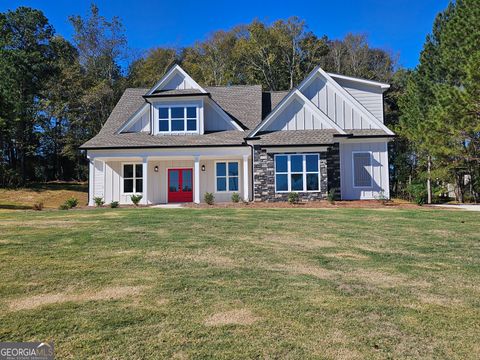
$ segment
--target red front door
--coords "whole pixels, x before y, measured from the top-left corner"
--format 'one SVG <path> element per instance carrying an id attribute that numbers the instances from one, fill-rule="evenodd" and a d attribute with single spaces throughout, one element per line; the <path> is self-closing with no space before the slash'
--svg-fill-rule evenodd
<path id="1" fill-rule="evenodd" d="M 168 202 L 193 202 L 193 190 L 192 169 L 168 169 Z"/>

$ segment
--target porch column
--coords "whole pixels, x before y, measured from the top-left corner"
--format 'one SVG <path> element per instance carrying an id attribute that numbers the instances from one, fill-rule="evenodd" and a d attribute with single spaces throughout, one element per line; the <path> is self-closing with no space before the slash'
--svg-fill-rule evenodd
<path id="1" fill-rule="evenodd" d="M 149 174 L 148 169 L 148 159 L 146 156 L 144 159 L 143 157 L 142 168 L 142 180 L 143 184 L 142 185 L 143 189 L 142 200 L 142 204 L 148 205 L 148 178 Z"/>
<path id="2" fill-rule="evenodd" d="M 93 200 L 94 194 L 94 190 L 95 172 L 94 159 L 90 158 L 89 159 L 89 197 L 88 206 L 94 206 L 94 202 Z"/>
<path id="3" fill-rule="evenodd" d="M 199 156 L 195 156 L 194 161 L 194 179 L 193 183 L 194 189 L 193 194 L 194 192 L 194 202 L 198 204 L 200 203 L 200 167 L 199 162 L 200 158 Z"/>
<path id="4" fill-rule="evenodd" d="M 243 155 L 243 199 L 246 203 L 250 200 L 249 195 L 249 180 L 250 172 L 248 160 L 249 156 L 247 155 Z"/>

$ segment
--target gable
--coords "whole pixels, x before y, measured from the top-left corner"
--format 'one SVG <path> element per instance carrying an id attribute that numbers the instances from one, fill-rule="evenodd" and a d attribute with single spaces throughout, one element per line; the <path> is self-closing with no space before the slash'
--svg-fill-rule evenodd
<path id="1" fill-rule="evenodd" d="M 146 95 L 151 95 L 158 91 L 167 90 L 175 90 L 196 89 L 203 93 L 207 92 L 196 82 L 178 65 L 174 65 L 162 78 L 159 82 L 158 82 L 148 91 Z"/>
<path id="2" fill-rule="evenodd" d="M 254 136 L 257 132 L 261 131 L 314 130 L 333 129 L 340 133 L 344 133 L 342 129 L 328 118 L 320 109 L 316 107 L 298 90 L 293 90 L 287 95 L 265 119 L 252 133 L 250 136 Z"/>
<path id="3" fill-rule="evenodd" d="M 390 130 L 351 94 L 319 67 L 318 67 L 299 85 L 299 89 L 312 103 L 326 114 L 336 124 L 343 129 L 369 130 L 370 129 L 382 129 L 388 134 L 393 135 L 393 132 Z"/>

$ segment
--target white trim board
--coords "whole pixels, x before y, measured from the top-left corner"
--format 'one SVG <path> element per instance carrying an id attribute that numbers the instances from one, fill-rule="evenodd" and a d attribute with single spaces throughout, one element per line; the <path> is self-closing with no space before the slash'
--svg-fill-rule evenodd
<path id="1" fill-rule="evenodd" d="M 327 74 L 331 76 L 333 78 L 337 78 L 347 80 L 354 82 L 356 82 L 368 85 L 380 87 L 383 91 L 385 91 L 390 88 L 390 85 L 385 83 L 359 78 L 333 73 L 328 72 Z"/>
<path id="2" fill-rule="evenodd" d="M 150 106 L 150 104 L 146 103 L 140 107 L 120 128 L 116 133 L 119 134 L 123 132 L 129 128 L 142 116 L 143 116 Z"/>

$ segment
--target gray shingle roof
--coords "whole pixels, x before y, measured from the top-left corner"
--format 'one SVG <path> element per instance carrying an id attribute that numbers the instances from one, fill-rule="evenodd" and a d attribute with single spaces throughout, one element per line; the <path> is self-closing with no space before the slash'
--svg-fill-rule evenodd
<path id="1" fill-rule="evenodd" d="M 291 130 L 270 132 L 258 133 L 255 139 L 248 140 L 248 142 L 255 145 L 301 145 L 310 144 L 308 145 L 316 144 L 320 145 L 331 144 L 335 143 L 334 135 L 338 134 L 338 131 L 331 129 L 326 129 L 322 130 Z"/>
<path id="2" fill-rule="evenodd" d="M 210 133 L 199 135 L 159 135 L 153 136 L 146 132 L 134 133 L 124 133 L 104 136 L 98 135 L 83 145 L 82 148 L 115 148 L 170 147 L 180 147 L 184 146 L 188 147 L 203 146 L 224 146 L 243 145 L 246 134 L 244 131 L 233 130 L 231 131 L 225 131 Z"/>
<path id="3" fill-rule="evenodd" d="M 229 86 L 205 87 L 205 90 L 211 94 L 211 98 L 231 116 L 242 123 L 247 129 L 253 129 L 262 121 L 262 90 L 261 85 L 242 85 L 240 86 Z"/>
<path id="4" fill-rule="evenodd" d="M 143 147 L 202 146 L 221 146 L 240 145 L 244 144 L 244 138 L 248 136 L 248 131 L 226 131 L 200 135 L 173 135 L 153 136 L 147 133 L 126 133 L 118 134 L 117 132 L 133 114 L 142 108 L 146 103 L 143 97 L 149 89 L 143 88 L 127 88 L 100 131 L 94 138 L 83 144 L 81 148 Z M 232 86 L 208 87 L 204 89 L 211 94 L 211 98 L 236 120 L 240 122 L 248 129 L 254 129 L 263 119 L 262 108 L 271 110 L 281 101 L 288 92 L 263 92 L 260 85 L 253 86 Z M 330 144 L 334 142 L 334 135 L 339 133 L 335 130 L 297 130 L 293 131 L 283 131 L 257 134 L 257 139 L 249 141 L 253 144 L 262 145 L 290 145 L 313 144 Z M 349 134 L 356 136 L 388 136 L 383 130 L 377 129 L 369 130 L 345 130 Z M 191 93 L 198 93 L 191 90 L 170 90 L 159 93 L 165 93 L 172 95 Z"/>

